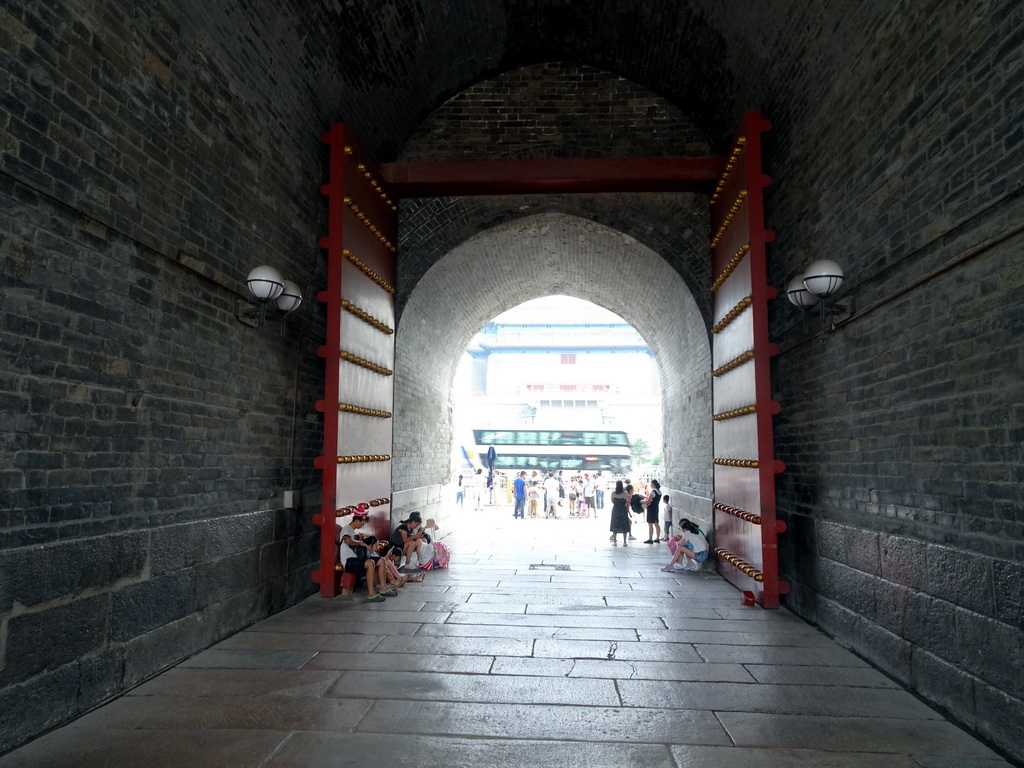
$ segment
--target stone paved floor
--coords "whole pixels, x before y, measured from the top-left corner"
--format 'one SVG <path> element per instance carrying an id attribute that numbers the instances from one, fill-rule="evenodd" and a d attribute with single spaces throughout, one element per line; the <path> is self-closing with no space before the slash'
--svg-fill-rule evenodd
<path id="1" fill-rule="evenodd" d="M 667 574 L 658 570 L 667 558 L 664 545 L 610 546 L 606 520 L 512 521 L 507 509 L 487 509 L 447 539 L 455 554 L 453 565 L 383 603 L 313 597 L 226 640 L 77 721 L 1 758 L 0 767 L 96 768 L 100 766 L 294 768 L 309 766 L 602 766 L 874 768 L 993 768 L 1009 764 L 880 673 L 788 612 L 743 607 L 737 590 L 712 572 Z"/>

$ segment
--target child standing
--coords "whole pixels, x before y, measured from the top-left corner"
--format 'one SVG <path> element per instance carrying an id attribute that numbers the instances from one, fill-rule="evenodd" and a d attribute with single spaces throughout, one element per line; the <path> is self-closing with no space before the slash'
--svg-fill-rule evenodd
<path id="1" fill-rule="evenodd" d="M 671 504 L 669 495 L 664 495 L 662 499 L 663 523 L 663 530 L 664 536 L 662 540 L 667 542 L 671 536 L 671 529 L 673 525 L 673 509 Z"/>
<path id="2" fill-rule="evenodd" d="M 536 519 L 539 504 L 541 496 L 537 481 L 533 480 L 527 490 L 527 497 L 529 516 L 532 519 Z"/>

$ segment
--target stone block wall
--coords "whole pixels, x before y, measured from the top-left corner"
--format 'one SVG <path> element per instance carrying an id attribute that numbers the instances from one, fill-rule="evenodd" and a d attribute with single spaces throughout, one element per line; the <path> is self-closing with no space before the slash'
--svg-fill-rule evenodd
<path id="1" fill-rule="evenodd" d="M 769 8 L 754 9 L 748 19 L 723 18 L 723 31 L 732 41 L 739 104 L 761 104 L 776 127 L 768 136 L 768 220 L 779 236 L 769 250 L 770 282 L 782 288 L 814 258 L 834 258 L 846 270 L 839 329 L 819 336 L 816 318 L 804 335 L 798 311 L 780 297 L 772 316 L 773 336 L 783 349 L 773 364 L 773 386 L 784 411 L 776 418 L 777 455 L 787 466 L 778 483 L 778 508 L 791 529 L 780 538 L 782 568 L 795 587 L 785 603 L 1019 759 L 1024 741 L 1024 677 L 1017 663 L 1024 626 L 1020 597 L 1024 540 L 1021 439 L 1024 422 L 1023 310 L 1024 135 L 1016 106 L 1024 96 L 1019 70 L 1024 9 L 1019 3 L 994 1 L 956 7 L 934 2 L 908 4 L 867 3 L 826 23 L 808 6 L 790 18 L 784 36 Z"/>
<path id="2" fill-rule="evenodd" d="M 322 279 L 322 259 L 315 242 L 323 228 L 321 120 L 311 101 L 304 64 L 285 55 L 300 44 L 270 22 L 273 15 L 187 2 L 162 2 L 138 8 L 120 3 L 18 2 L 0 8 L 0 464 L 0 752 L 10 748 L 309 593 L 318 537 L 310 521 L 319 504 L 319 479 L 311 464 L 322 437 L 313 404 L 322 390 L 322 362 L 314 355 L 322 322 L 314 296 Z M 307 303 L 285 329 L 277 319 L 259 331 L 235 319 L 247 272 L 262 262 L 274 265 L 301 286 Z M 286 489 L 299 491 L 301 509 L 282 509 Z"/>

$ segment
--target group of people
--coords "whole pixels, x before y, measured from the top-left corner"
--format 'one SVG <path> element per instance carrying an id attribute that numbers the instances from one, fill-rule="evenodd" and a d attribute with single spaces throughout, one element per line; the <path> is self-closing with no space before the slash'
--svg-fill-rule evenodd
<path id="1" fill-rule="evenodd" d="M 463 508 L 467 502 L 474 511 L 481 511 L 487 498 L 489 504 L 495 504 L 493 493 L 508 493 L 508 503 L 515 505 L 514 518 L 537 517 L 542 510 L 545 518 L 558 518 L 558 508 L 565 508 L 569 516 L 588 517 L 597 517 L 597 510 L 604 508 L 605 483 L 600 472 L 578 474 L 567 477 L 563 471 L 520 471 L 511 483 L 506 483 L 502 473 L 485 475 L 483 469 L 476 469 L 471 475 L 458 475 L 456 489 L 456 504 Z M 496 486 L 499 482 L 506 487 L 500 492 Z M 525 485 L 517 483 L 521 478 Z"/>
<path id="2" fill-rule="evenodd" d="M 618 546 L 618 536 L 622 535 L 622 545 L 627 548 L 631 540 L 635 541 L 632 531 L 633 515 L 648 524 L 648 538 L 642 543 L 650 545 L 665 541 L 672 552 L 672 558 L 662 571 L 699 570 L 700 564 L 706 561 L 709 550 L 707 539 L 697 524 L 687 519 L 679 521 L 679 532 L 673 535 L 674 512 L 669 495 L 662 495 L 660 481 L 654 479 L 638 488 L 628 480 L 616 480 L 614 489 L 608 496 L 611 502 L 610 539 L 614 546 Z M 567 505 L 568 516 L 597 517 L 597 510 L 604 508 L 605 485 L 600 473 L 575 475 L 565 478 L 562 472 L 549 471 L 546 475 L 533 471 L 531 476 L 524 470 L 518 472 L 510 487 L 514 519 L 539 518 L 541 509 L 545 518 L 558 518 L 558 508 Z M 481 510 L 485 485 L 480 469 L 467 480 L 460 476 L 456 502 L 469 498 L 475 510 Z"/>
<path id="3" fill-rule="evenodd" d="M 672 560 L 661 570 L 670 572 L 676 570 L 699 570 L 700 564 L 706 561 L 709 550 L 707 539 L 696 524 L 685 518 L 679 522 L 680 533 L 673 535 L 673 510 L 668 494 L 663 496 L 659 480 L 650 481 L 650 486 L 646 493 L 637 493 L 630 481 L 616 481 L 615 489 L 610 496 L 612 507 L 610 526 L 611 535 L 610 540 L 614 546 L 618 546 L 618 537 L 621 533 L 623 546 L 628 548 L 628 541 L 633 538 L 631 531 L 632 523 L 631 514 L 643 518 L 648 526 L 648 538 L 643 544 L 654 544 L 660 541 L 667 542 L 672 553 Z"/>
<path id="4" fill-rule="evenodd" d="M 620 533 L 623 538 L 623 546 L 628 546 L 628 540 L 633 538 L 631 531 L 632 525 L 631 514 L 639 516 L 648 523 L 648 538 L 643 544 L 653 544 L 661 540 L 661 523 L 663 519 L 666 523 L 666 540 L 671 526 L 672 510 L 669 497 L 662 495 L 659 480 L 651 480 L 649 491 L 645 494 L 637 493 L 633 485 L 628 481 L 618 480 L 610 497 L 612 504 L 610 531 L 612 535 L 609 540 L 617 546 L 617 538 Z"/>
<path id="5" fill-rule="evenodd" d="M 531 478 L 525 470 L 518 473 L 511 487 L 514 518 L 537 518 L 539 510 L 543 509 L 545 518 L 558 519 L 558 509 L 566 501 L 568 515 L 574 517 L 597 516 L 597 510 L 603 507 L 603 494 L 598 475 L 592 477 L 588 474 L 575 475 L 567 479 L 563 478 L 561 473 L 550 472 L 545 476 L 534 471 Z"/>
<path id="6" fill-rule="evenodd" d="M 381 541 L 374 536 L 360 533 L 370 516 L 364 512 L 356 512 L 348 524 L 338 528 L 336 538 L 339 548 L 339 562 L 343 564 L 345 573 L 354 575 L 357 581 L 365 576 L 367 588 L 367 599 L 371 602 L 383 602 L 386 598 L 398 596 L 398 589 L 410 582 L 423 581 L 423 573 L 411 575 L 400 573 L 403 568 L 408 571 L 419 569 L 419 552 L 424 544 L 430 544 L 436 528 L 432 519 L 428 519 L 425 527 L 419 512 L 413 512 L 394 529 L 389 540 Z M 344 594 L 350 594 L 351 590 L 345 590 Z"/>

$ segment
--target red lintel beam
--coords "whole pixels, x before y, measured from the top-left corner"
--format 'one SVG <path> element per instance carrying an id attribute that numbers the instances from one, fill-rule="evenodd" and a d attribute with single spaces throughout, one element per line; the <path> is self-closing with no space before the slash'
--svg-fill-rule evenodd
<path id="1" fill-rule="evenodd" d="M 725 165 L 725 157 L 668 157 L 663 158 L 552 159 L 393 163 L 380 165 L 381 174 L 397 197 L 420 197 L 588 192 L 693 192 L 710 194 Z"/>

